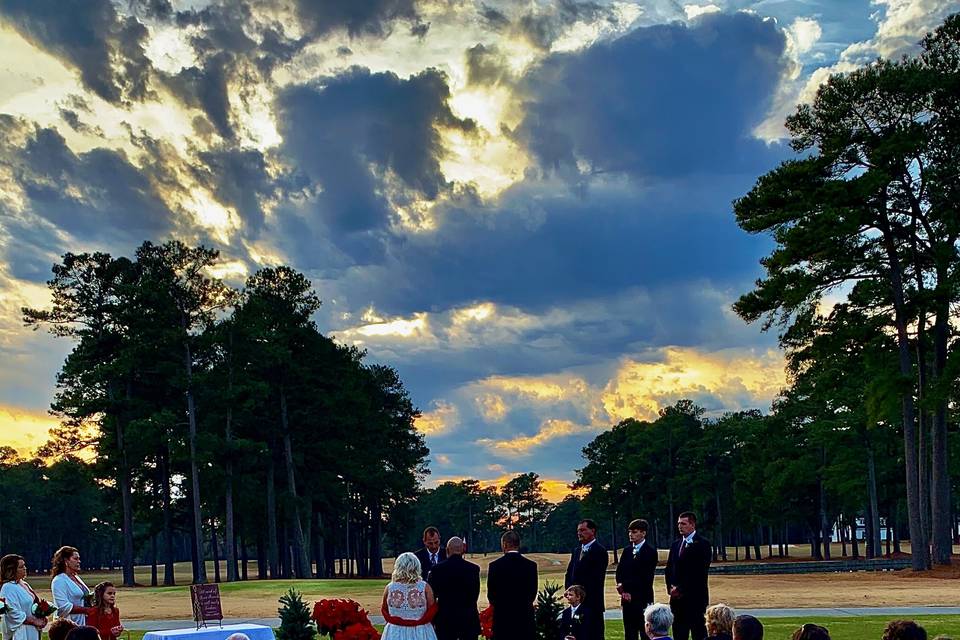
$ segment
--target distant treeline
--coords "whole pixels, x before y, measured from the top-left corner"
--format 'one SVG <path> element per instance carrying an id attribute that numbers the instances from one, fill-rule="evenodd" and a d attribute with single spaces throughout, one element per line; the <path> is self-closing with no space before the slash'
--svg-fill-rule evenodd
<path id="1" fill-rule="evenodd" d="M 108 564 L 119 555 L 125 584 L 132 584 L 134 561 L 160 565 L 160 583 L 174 583 L 173 563 L 185 556 L 193 561 L 195 582 L 207 580 L 203 559 L 226 559 L 228 581 L 244 576 L 237 560 L 254 556 L 259 577 L 333 576 L 336 557 L 353 559 L 345 572 L 380 575 L 383 529 L 397 503 L 416 492 L 428 451 L 413 424 L 418 414 L 394 369 L 363 363 L 364 353 L 335 343 L 320 333 L 310 318 L 321 304 L 304 275 L 286 267 L 260 269 L 237 291 L 211 275 L 218 262 L 217 251 L 172 241 L 162 245 L 144 243 L 131 259 L 103 254 L 66 254 L 54 268 L 52 309 L 24 309 L 26 323 L 72 339 L 75 345 L 59 373 L 53 409 L 63 422 L 39 455 L 59 462 L 47 468 L 36 461 L 18 461 L 9 449 L 0 462 L 0 549 L 24 554 L 33 567 L 46 564 L 57 545 L 81 546 L 86 564 Z M 85 451 L 96 454 L 91 465 L 68 457 Z"/>

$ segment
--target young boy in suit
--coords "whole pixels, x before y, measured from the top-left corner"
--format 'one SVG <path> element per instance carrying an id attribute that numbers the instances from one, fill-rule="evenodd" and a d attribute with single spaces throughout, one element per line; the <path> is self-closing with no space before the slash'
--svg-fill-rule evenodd
<path id="1" fill-rule="evenodd" d="M 583 602 L 586 596 L 586 590 L 581 585 L 572 585 L 565 591 L 564 596 L 569 605 L 563 612 L 561 617 L 560 636 L 559 640 L 599 640 L 591 636 L 591 627 L 589 623 L 589 612 Z"/>

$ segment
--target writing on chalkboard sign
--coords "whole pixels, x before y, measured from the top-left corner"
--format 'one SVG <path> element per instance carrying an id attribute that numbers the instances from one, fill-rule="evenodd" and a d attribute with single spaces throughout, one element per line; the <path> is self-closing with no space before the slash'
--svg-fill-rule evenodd
<path id="1" fill-rule="evenodd" d="M 198 629 L 203 626 L 209 621 L 217 620 L 221 627 L 223 618 L 219 588 L 218 584 L 195 584 L 190 587 L 191 598 L 194 618 Z"/>

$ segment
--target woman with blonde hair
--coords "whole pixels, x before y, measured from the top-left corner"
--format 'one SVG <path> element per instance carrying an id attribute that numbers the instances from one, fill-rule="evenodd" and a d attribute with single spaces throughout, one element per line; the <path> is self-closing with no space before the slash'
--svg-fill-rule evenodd
<path id="1" fill-rule="evenodd" d="M 724 640 L 731 640 L 732 636 L 733 623 L 735 618 L 735 614 L 732 608 L 722 603 L 718 603 L 707 608 L 705 614 L 705 625 L 709 639 Z"/>
<path id="2" fill-rule="evenodd" d="M 52 578 L 51 587 L 54 603 L 58 610 L 58 616 L 67 618 L 79 626 L 87 625 L 86 617 L 96 611 L 92 605 L 92 592 L 79 575 L 81 563 L 79 550 L 71 546 L 62 546 L 55 553 L 51 562 L 51 572 Z"/>
<path id="3" fill-rule="evenodd" d="M 391 581 L 385 588 L 381 607 L 386 621 L 381 640 L 438 640 L 434 628 L 430 621 L 435 610 L 433 590 L 421 577 L 421 567 L 419 559 L 413 553 L 405 552 L 397 558 Z"/>

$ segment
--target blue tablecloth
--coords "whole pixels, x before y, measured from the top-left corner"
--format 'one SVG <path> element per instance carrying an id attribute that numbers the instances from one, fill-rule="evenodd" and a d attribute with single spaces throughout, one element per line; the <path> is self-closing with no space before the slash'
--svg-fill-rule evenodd
<path id="1" fill-rule="evenodd" d="M 234 633 L 242 633 L 246 635 L 252 640 L 275 640 L 274 632 L 270 627 L 256 624 L 243 624 L 225 625 L 221 628 L 216 622 L 208 622 L 209 626 L 199 629 L 195 628 L 153 631 L 146 633 L 143 640 L 224 640 Z"/>

